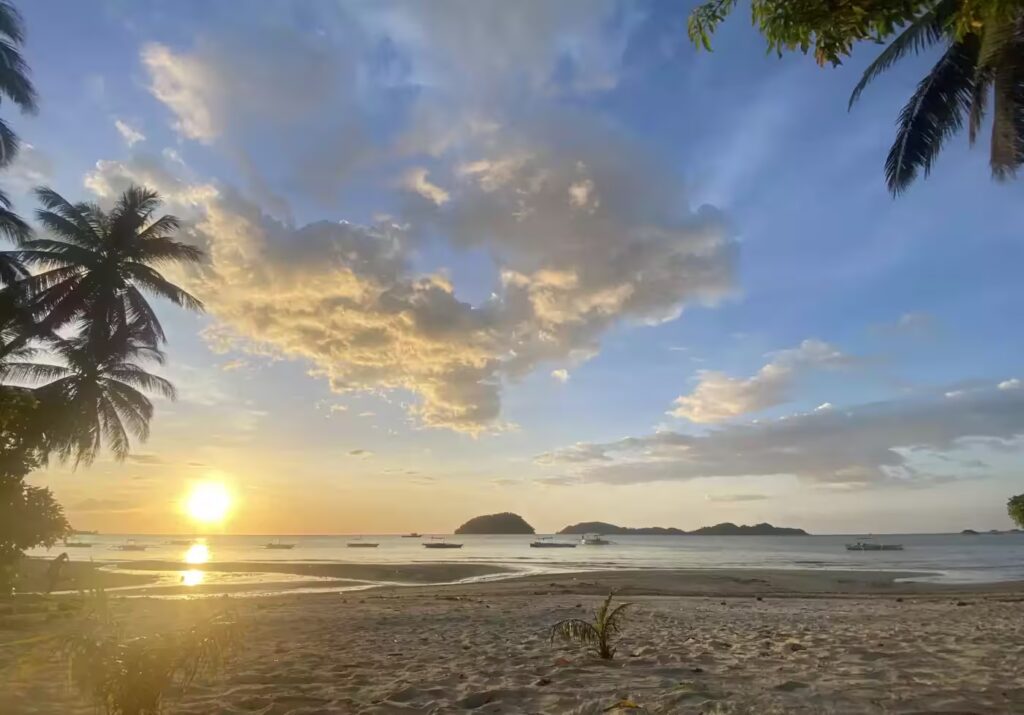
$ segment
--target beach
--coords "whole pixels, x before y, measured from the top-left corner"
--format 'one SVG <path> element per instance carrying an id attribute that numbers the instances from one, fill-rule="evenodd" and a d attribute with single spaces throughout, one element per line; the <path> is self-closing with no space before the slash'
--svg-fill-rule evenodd
<path id="1" fill-rule="evenodd" d="M 627 712 L 674 713 L 1024 713 L 1024 582 L 975 585 L 904 583 L 896 572 L 725 570 L 656 570 L 549 574 L 463 584 L 387 586 L 337 593 L 285 593 L 264 597 L 158 598 L 113 598 L 111 614 L 131 634 L 183 628 L 219 613 L 229 613 L 244 627 L 244 644 L 219 676 L 198 680 L 169 704 L 168 712 L 312 715 L 316 713 L 576 713 Z M 90 713 L 95 711 L 67 687 L 66 669 L 55 647 L 76 625 L 73 596 L 37 599 L 35 612 L 5 613 L 0 619 L 0 713 Z M 613 661 L 601 661 L 577 645 L 549 639 L 548 626 L 562 618 L 589 617 L 612 588 L 630 603 Z"/>

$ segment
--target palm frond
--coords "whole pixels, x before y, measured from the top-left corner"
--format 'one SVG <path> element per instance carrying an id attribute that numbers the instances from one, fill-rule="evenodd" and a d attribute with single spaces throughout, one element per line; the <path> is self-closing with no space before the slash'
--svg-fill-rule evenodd
<path id="1" fill-rule="evenodd" d="M 974 69 L 977 57 L 979 41 L 977 35 L 967 35 L 960 41 L 953 44 L 919 84 L 914 94 L 899 115 L 897 136 L 887 158 L 885 171 L 888 188 L 895 196 L 904 191 L 920 172 L 927 176 L 944 142 L 962 127 L 963 115 L 969 111 L 974 98 Z"/>
<path id="2" fill-rule="evenodd" d="M 911 23 L 900 35 L 896 37 L 865 71 L 851 94 L 847 108 L 852 108 L 868 84 L 909 53 L 917 54 L 945 38 L 948 32 L 950 22 L 960 5 L 960 0 L 942 0 Z"/>
<path id="3" fill-rule="evenodd" d="M 64 378 L 73 373 L 68 367 L 36 363 L 13 362 L 0 363 L 0 377 L 8 381 L 36 383 L 47 383 Z"/>
<path id="4" fill-rule="evenodd" d="M 558 638 L 578 642 L 587 645 L 593 645 L 598 643 L 600 639 L 600 635 L 594 625 L 581 619 L 574 618 L 561 621 L 551 626 L 550 633 L 551 640 Z"/>
<path id="5" fill-rule="evenodd" d="M 203 302 L 169 281 L 154 269 L 143 264 L 135 262 L 125 265 L 125 273 L 128 278 L 142 289 L 157 296 L 165 298 L 182 307 L 199 312 L 204 310 Z"/>

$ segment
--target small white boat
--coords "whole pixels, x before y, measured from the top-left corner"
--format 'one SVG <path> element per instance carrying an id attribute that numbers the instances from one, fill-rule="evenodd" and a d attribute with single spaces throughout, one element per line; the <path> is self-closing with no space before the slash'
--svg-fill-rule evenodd
<path id="1" fill-rule="evenodd" d="M 424 548 L 433 549 L 456 549 L 464 547 L 462 543 L 451 543 L 446 541 L 444 537 L 430 537 L 429 541 L 423 543 Z"/>
<path id="2" fill-rule="evenodd" d="M 578 544 L 566 542 L 554 541 L 552 537 L 541 537 L 541 538 L 530 543 L 530 548 L 575 548 Z"/>
<path id="3" fill-rule="evenodd" d="M 612 544 L 614 542 L 604 539 L 600 534 L 586 534 L 581 537 L 581 544 L 589 546 L 600 546 Z"/>
<path id="4" fill-rule="evenodd" d="M 401 535 L 401 538 L 422 538 L 422 534 L 415 532 L 409 532 L 411 533 Z"/>
<path id="5" fill-rule="evenodd" d="M 265 549 L 280 550 L 289 550 L 295 548 L 296 544 L 294 543 L 287 543 L 281 542 L 279 539 L 274 541 L 266 543 L 264 546 Z"/>
<path id="6" fill-rule="evenodd" d="M 116 545 L 113 548 L 120 551 L 145 551 L 148 547 L 145 545 L 139 544 L 133 539 L 128 539 L 124 544 Z"/>
<path id="7" fill-rule="evenodd" d="M 876 542 L 870 536 L 863 539 L 859 539 L 855 542 L 846 544 L 846 550 L 851 551 L 900 551 L 904 550 L 903 544 L 887 544 Z"/>

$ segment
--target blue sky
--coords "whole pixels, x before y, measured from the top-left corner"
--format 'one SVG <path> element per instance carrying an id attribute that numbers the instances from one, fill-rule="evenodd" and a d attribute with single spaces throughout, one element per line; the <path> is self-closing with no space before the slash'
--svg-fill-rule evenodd
<path id="1" fill-rule="evenodd" d="M 47 182 L 69 197 L 106 201 L 133 180 L 158 188 L 211 258 L 202 272 L 178 277 L 207 302 L 208 314 L 194 317 L 161 305 L 170 336 L 169 374 L 182 392 L 178 403 L 159 403 L 152 437 L 125 465 L 103 460 L 86 472 L 54 467 L 43 474 L 78 525 L 130 531 L 184 529 L 174 506 L 191 481 L 228 481 L 240 504 L 228 529 L 244 532 L 445 531 L 478 512 L 511 509 L 546 531 L 583 519 L 693 527 L 716 521 L 773 521 L 824 533 L 1006 527 L 1005 499 L 1020 490 L 1024 337 L 1015 324 L 1021 305 L 1020 184 L 989 179 L 984 143 L 950 142 L 931 176 L 894 201 L 881 176 L 895 116 L 931 59 L 915 57 L 877 81 L 850 112 L 845 102 L 875 48 L 861 47 L 844 67 L 821 69 L 805 56 L 767 56 L 742 7 L 716 36 L 714 53 L 696 52 L 685 36 L 686 9 L 676 3 L 598 2 L 278 3 L 240 6 L 233 2 L 24 2 L 29 34 L 27 53 L 42 101 L 38 116 L 11 119 L 30 147 L 6 178 L 18 208 L 28 214 L 27 186 Z M 738 443 L 751 463 L 727 454 Z"/>

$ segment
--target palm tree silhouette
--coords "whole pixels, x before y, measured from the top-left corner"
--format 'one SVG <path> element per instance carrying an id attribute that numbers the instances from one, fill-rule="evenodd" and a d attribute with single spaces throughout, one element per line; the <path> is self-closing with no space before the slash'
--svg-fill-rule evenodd
<path id="1" fill-rule="evenodd" d="M 909 25 L 866 70 L 850 98 L 851 108 L 871 81 L 908 54 L 916 53 L 939 43 L 947 44 L 946 50 L 917 88 L 899 115 L 896 138 L 886 160 L 885 172 L 888 188 L 895 196 L 905 190 L 921 172 L 927 177 L 945 141 L 960 131 L 967 118 L 970 143 L 976 142 L 991 94 L 993 123 L 990 144 L 990 165 L 994 179 L 1003 180 L 1013 177 L 1024 160 L 1024 14 L 1013 8 L 994 10 L 980 23 L 971 26 L 967 32 L 958 26 L 957 19 L 964 7 L 963 0 L 941 0 Z"/>
<path id="2" fill-rule="evenodd" d="M 50 188 L 37 188 L 36 195 L 43 207 L 36 212 L 37 220 L 50 237 L 25 240 L 16 254 L 25 265 L 45 270 L 22 281 L 30 310 L 43 330 L 52 331 L 82 321 L 85 335 L 98 351 L 108 336 L 132 323 L 139 339 L 147 340 L 155 346 L 166 341 L 162 326 L 144 294 L 166 298 L 182 307 L 201 311 L 203 307 L 199 300 L 164 277 L 156 268 L 166 265 L 199 263 L 203 255 L 201 249 L 172 239 L 179 227 L 179 220 L 172 215 L 153 216 L 161 202 L 157 192 L 133 185 L 125 190 L 109 213 L 92 203 L 71 203 Z"/>
<path id="3" fill-rule="evenodd" d="M 10 361 L 4 367 L 4 373 L 9 379 L 43 384 L 33 392 L 43 412 L 49 418 L 48 447 L 62 459 L 74 459 L 76 465 L 93 461 L 104 442 L 117 459 L 122 460 L 127 456 L 130 445 L 129 433 L 141 441 L 147 439 L 154 406 L 144 393 L 157 393 L 169 399 L 176 398 L 170 381 L 146 371 L 143 362 L 163 364 L 165 355 L 149 340 L 148 326 L 139 318 L 117 328 L 99 348 L 85 335 L 54 339 L 50 346 L 51 352 L 62 360 L 60 365 Z"/>

